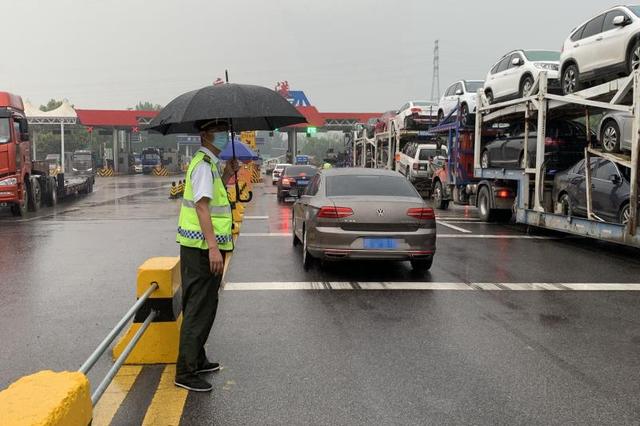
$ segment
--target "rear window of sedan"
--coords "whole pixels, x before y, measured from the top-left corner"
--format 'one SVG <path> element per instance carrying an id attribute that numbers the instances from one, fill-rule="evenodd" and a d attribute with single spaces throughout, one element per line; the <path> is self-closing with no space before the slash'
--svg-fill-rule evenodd
<path id="1" fill-rule="evenodd" d="M 413 186 L 404 178 L 400 176 L 368 175 L 345 175 L 341 176 L 331 176 L 327 177 L 326 186 L 326 196 L 389 196 L 412 197 L 420 197 Z"/>
<path id="2" fill-rule="evenodd" d="M 288 166 L 284 171 L 285 176 L 297 176 L 303 174 L 307 176 L 314 176 L 318 173 L 317 168 L 312 166 Z"/>
<path id="3" fill-rule="evenodd" d="M 560 52 L 554 51 L 524 51 L 526 58 L 530 61 L 560 61 Z"/>
<path id="4" fill-rule="evenodd" d="M 446 155 L 445 151 L 441 149 L 431 148 L 421 148 L 420 151 L 419 156 L 419 160 L 428 160 L 432 159 L 437 156 L 446 156 Z"/>

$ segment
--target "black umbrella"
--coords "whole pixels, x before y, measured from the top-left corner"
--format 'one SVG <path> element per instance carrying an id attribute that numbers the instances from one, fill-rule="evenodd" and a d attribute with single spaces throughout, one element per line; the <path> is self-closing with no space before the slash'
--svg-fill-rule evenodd
<path id="1" fill-rule="evenodd" d="M 271 130 L 296 124 L 305 123 L 306 119 L 281 95 L 270 89 L 255 85 L 233 84 L 222 84 L 209 86 L 182 94 L 173 100 L 152 120 L 147 129 L 164 134 L 187 133 L 198 133 L 201 125 L 212 120 L 220 120 L 229 124 L 232 138 L 235 131 Z M 236 174 L 236 189 L 237 199 L 244 202 L 250 201 L 251 195 L 246 199 L 240 199 L 240 192 Z"/>

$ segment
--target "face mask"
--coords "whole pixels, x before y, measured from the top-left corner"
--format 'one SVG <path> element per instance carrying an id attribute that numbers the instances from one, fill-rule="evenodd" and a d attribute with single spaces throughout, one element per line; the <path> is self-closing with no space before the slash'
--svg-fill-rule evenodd
<path id="1" fill-rule="evenodd" d="M 212 142 L 212 145 L 221 151 L 225 148 L 228 143 L 228 136 L 227 132 L 217 132 L 214 134 L 214 138 Z"/>

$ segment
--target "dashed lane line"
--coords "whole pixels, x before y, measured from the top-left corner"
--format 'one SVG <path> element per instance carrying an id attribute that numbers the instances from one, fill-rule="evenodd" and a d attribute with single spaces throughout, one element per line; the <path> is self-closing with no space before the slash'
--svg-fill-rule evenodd
<path id="1" fill-rule="evenodd" d="M 268 220 L 269 218 L 269 216 L 244 216 L 243 219 L 246 220 Z"/>
<path id="2" fill-rule="evenodd" d="M 461 232 L 465 234 L 469 234 L 472 233 L 471 231 L 457 226 L 445 221 L 437 220 L 436 223 L 451 229 Z"/>
<path id="3" fill-rule="evenodd" d="M 640 283 L 479 283 L 433 282 L 336 282 L 309 281 L 305 282 L 230 282 L 225 284 L 225 290 L 230 291 L 282 290 L 334 290 L 338 291 L 345 290 L 426 290 L 437 291 L 441 290 L 456 291 L 640 291 Z"/>

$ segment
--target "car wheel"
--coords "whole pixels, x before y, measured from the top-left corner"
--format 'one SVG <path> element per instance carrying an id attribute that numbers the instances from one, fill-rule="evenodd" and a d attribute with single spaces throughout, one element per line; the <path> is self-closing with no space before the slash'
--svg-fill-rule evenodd
<path id="1" fill-rule="evenodd" d="M 434 204 L 437 209 L 446 210 L 449 205 L 449 200 L 444 200 L 444 191 L 442 183 L 439 181 L 437 181 L 434 188 L 433 194 Z"/>
<path id="2" fill-rule="evenodd" d="M 579 79 L 579 70 L 575 64 L 571 64 L 566 67 L 562 74 L 562 86 L 563 94 L 566 95 L 574 93 L 581 89 Z"/>
<path id="3" fill-rule="evenodd" d="M 296 226 L 295 217 L 292 217 L 292 244 L 295 248 L 296 247 L 300 245 L 300 241 L 296 235 Z"/>
<path id="4" fill-rule="evenodd" d="M 313 265 L 313 257 L 309 254 L 308 249 L 308 242 L 306 228 L 305 226 L 303 229 L 303 249 L 302 247 L 303 254 L 302 252 L 303 260 L 302 258 L 303 266 L 304 270 L 307 271 L 311 269 Z"/>
<path id="5" fill-rule="evenodd" d="M 618 124 L 612 120 L 608 120 L 603 127 L 601 131 L 601 136 L 600 138 L 602 147 L 605 152 L 611 153 L 620 152 L 620 132 Z"/>
<path id="6" fill-rule="evenodd" d="M 521 98 L 524 97 L 529 96 L 533 87 L 534 81 L 532 76 L 528 75 L 522 80 L 522 81 L 520 85 L 520 93 L 519 93 Z"/>
<path id="7" fill-rule="evenodd" d="M 480 190 L 478 197 L 478 202 L 477 200 L 478 205 L 479 213 L 481 220 L 486 221 L 491 221 L 493 218 L 493 212 L 491 208 L 491 204 L 489 191 L 487 187 L 483 186 Z"/>
<path id="8" fill-rule="evenodd" d="M 462 126 L 466 126 L 468 122 L 469 109 L 467 104 L 463 103 L 460 108 L 460 121 Z"/>
<path id="9" fill-rule="evenodd" d="M 442 110 L 439 110 L 437 116 L 438 125 L 439 124 L 441 124 L 444 119 L 444 114 Z"/>
<path id="10" fill-rule="evenodd" d="M 431 267 L 433 263 L 433 256 L 428 257 L 430 258 L 422 259 L 418 259 L 412 260 L 410 261 L 413 271 L 417 273 L 425 273 L 430 270 Z"/>
<path id="11" fill-rule="evenodd" d="M 565 216 L 571 216 L 573 215 L 573 211 L 571 201 L 569 195 L 565 193 L 564 193 L 560 196 L 559 201 L 560 207 L 560 211 L 559 213 Z"/>
<path id="12" fill-rule="evenodd" d="M 494 99 L 493 94 L 491 90 L 489 90 L 485 92 L 485 95 L 487 99 L 487 103 L 490 105 L 494 103 Z"/>
<path id="13" fill-rule="evenodd" d="M 621 209 L 619 216 L 619 222 L 624 225 L 627 225 L 629 221 L 630 217 L 630 206 L 631 205 L 627 204 Z"/>
<path id="14" fill-rule="evenodd" d="M 634 44 L 629 54 L 628 63 L 627 65 L 629 73 L 630 74 L 640 66 L 640 39 L 634 43 Z"/>
<path id="15" fill-rule="evenodd" d="M 488 150 L 484 150 L 481 155 L 481 157 L 480 164 L 482 169 L 486 169 L 490 168 L 490 161 L 489 154 Z"/>

